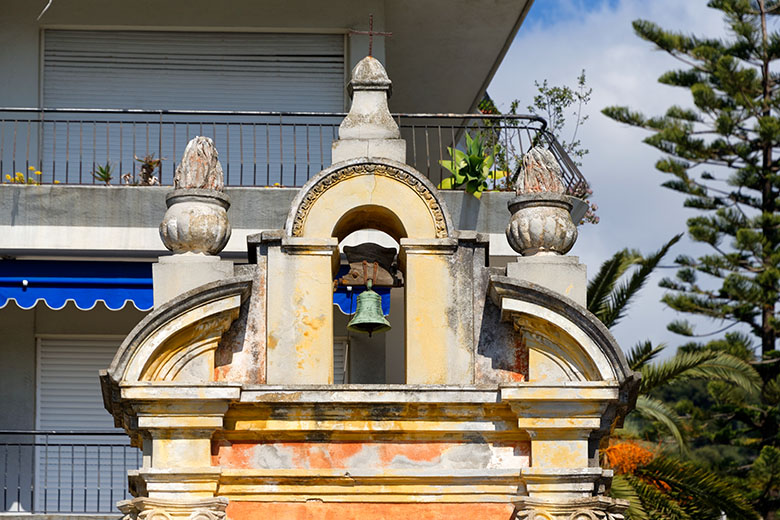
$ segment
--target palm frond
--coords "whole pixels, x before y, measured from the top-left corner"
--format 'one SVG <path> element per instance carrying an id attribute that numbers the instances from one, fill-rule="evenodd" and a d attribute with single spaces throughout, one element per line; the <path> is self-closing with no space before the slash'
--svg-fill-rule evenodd
<path id="1" fill-rule="evenodd" d="M 723 512 L 731 520 L 759 520 L 760 516 L 750 505 L 743 495 L 743 492 L 718 475 L 691 462 L 683 461 L 670 457 L 658 456 L 653 461 L 637 470 L 637 476 L 651 482 L 662 482 L 667 489 L 667 496 L 681 498 L 687 513 L 696 518 L 720 518 Z"/>
<path id="2" fill-rule="evenodd" d="M 673 357 L 660 363 L 651 365 L 644 365 L 641 369 L 642 377 L 640 385 L 640 393 L 645 394 L 662 385 L 682 381 L 694 379 L 706 379 L 724 381 L 735 385 L 753 395 L 759 393 L 761 386 L 761 378 L 754 368 L 744 361 L 734 356 L 722 352 L 708 351 L 679 352 Z"/>
<path id="3" fill-rule="evenodd" d="M 655 421 L 660 423 L 671 433 L 678 445 L 681 452 L 687 452 L 687 443 L 683 432 L 681 419 L 675 411 L 661 401 L 641 394 L 637 399 L 635 411 L 640 415 L 651 421 Z"/>
<path id="4" fill-rule="evenodd" d="M 640 501 L 643 510 L 650 512 L 649 518 L 652 520 L 658 519 L 671 520 L 693 520 L 679 504 L 668 494 L 661 492 L 659 488 L 640 479 L 632 475 L 626 475 L 625 477 L 630 486 L 633 488 Z"/>
<path id="5" fill-rule="evenodd" d="M 683 234 L 678 234 L 652 255 L 643 258 L 639 263 L 640 267 L 629 277 L 628 281 L 622 283 L 617 287 L 612 289 L 608 299 L 595 315 L 609 328 L 615 325 L 625 316 L 630 302 L 647 281 L 655 268 L 671 247 L 681 238 Z"/>
<path id="6" fill-rule="evenodd" d="M 654 359 L 660 352 L 666 348 L 666 344 L 660 344 L 654 347 L 651 341 L 647 340 L 646 341 L 638 343 L 632 348 L 627 357 L 627 362 L 632 370 L 637 371 L 650 361 Z"/>
<path id="7" fill-rule="evenodd" d="M 627 512 L 627 520 L 651 520 L 644 508 L 641 500 L 636 490 L 629 480 L 623 475 L 617 475 L 613 478 L 610 490 L 610 496 L 614 498 L 625 500 L 629 502 L 629 508 Z"/>
<path id="8" fill-rule="evenodd" d="M 589 282 L 587 286 L 587 309 L 598 316 L 599 310 L 603 308 L 606 304 L 615 285 L 623 274 L 633 265 L 642 259 L 641 255 L 637 252 L 624 249 L 617 252 L 609 259 L 602 263 L 598 272 Z"/>

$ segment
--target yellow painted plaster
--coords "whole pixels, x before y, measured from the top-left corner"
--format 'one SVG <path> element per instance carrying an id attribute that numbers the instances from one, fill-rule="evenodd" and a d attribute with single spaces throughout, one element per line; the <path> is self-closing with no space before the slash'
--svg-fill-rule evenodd
<path id="1" fill-rule="evenodd" d="M 408 238 L 436 238 L 435 224 L 429 208 L 419 194 L 401 182 L 389 177 L 370 175 L 359 175 L 335 184 L 322 194 L 309 212 L 304 225 L 302 236 L 307 237 L 328 238 L 332 236 L 337 223 L 349 212 L 367 205 L 377 205 L 385 208 L 399 217 Z"/>
<path id="2" fill-rule="evenodd" d="M 332 254 L 287 254 L 277 250 L 269 253 L 267 330 L 268 334 L 267 369 L 266 381 L 270 384 L 333 384 L 333 363 Z"/>
<path id="3" fill-rule="evenodd" d="M 576 438 L 572 439 L 560 438 L 532 438 L 531 443 L 531 465 L 535 468 L 581 468 L 588 467 L 588 443 L 587 438 Z"/>
<path id="4" fill-rule="evenodd" d="M 459 359 L 451 354 L 458 352 L 458 340 L 463 337 L 454 328 L 459 327 L 459 321 L 448 315 L 447 311 L 451 293 L 452 276 L 449 266 L 449 256 L 407 252 L 406 257 L 405 327 L 406 331 L 406 383 L 411 384 L 427 384 L 470 383 L 469 379 L 463 380 L 463 362 L 467 372 L 470 359 Z"/>

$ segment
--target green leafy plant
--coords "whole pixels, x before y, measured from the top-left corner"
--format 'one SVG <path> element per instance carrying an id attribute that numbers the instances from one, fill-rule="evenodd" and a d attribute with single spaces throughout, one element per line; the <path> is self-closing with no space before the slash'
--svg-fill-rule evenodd
<path id="1" fill-rule="evenodd" d="M 688 234 L 696 246 L 675 258 L 676 274 L 660 282 L 667 291 L 662 300 L 671 309 L 695 318 L 711 320 L 710 331 L 697 331 L 696 324 L 680 318 L 668 325 L 668 329 L 689 339 L 681 348 L 689 352 L 720 350 L 734 354 L 753 366 L 762 378 L 762 391 L 755 397 L 717 383 L 682 385 L 666 396 L 671 404 L 682 398 L 692 404 L 688 412 L 703 439 L 699 451 L 709 464 L 733 480 L 766 520 L 780 516 L 780 470 L 773 469 L 773 449 L 780 448 L 780 355 L 777 344 L 780 337 L 780 169 L 780 93 L 777 70 L 780 63 L 780 0 L 710 0 L 705 4 L 716 11 L 724 25 L 712 35 L 697 35 L 666 29 L 646 19 L 633 22 L 635 34 L 676 61 L 677 65 L 659 77 L 660 82 L 688 95 L 689 103 L 669 106 L 662 114 L 646 114 L 624 105 L 608 107 L 602 112 L 614 120 L 649 132 L 643 141 L 662 154 L 654 166 L 667 178 L 661 185 L 684 196 L 683 205 L 694 213 L 687 221 Z"/>
<path id="2" fill-rule="evenodd" d="M 602 463 L 616 472 L 610 495 L 630 501 L 627 520 L 695 519 L 720 520 L 725 512 L 729 519 L 758 520 L 759 516 L 751 506 L 752 497 L 743 493 L 735 483 L 695 460 L 690 460 L 691 418 L 680 415 L 676 406 L 661 398 L 660 392 L 681 384 L 700 383 L 721 385 L 728 393 L 745 400 L 761 391 L 761 377 L 750 364 L 726 352 L 713 349 L 689 352 L 682 349 L 668 359 L 652 362 L 666 347 L 643 340 L 626 354 L 626 360 L 631 369 L 642 374 L 636 408 L 627 416 L 625 427 L 615 431 L 609 447 L 603 450 Z M 626 249 L 619 251 L 604 263 L 588 284 L 587 307 L 608 329 L 617 325 L 670 248 L 681 239 L 678 234 L 655 253 L 644 255 L 638 251 Z M 761 470 L 752 473 L 762 499 L 772 496 L 777 487 L 780 457 L 768 451 Z"/>
<path id="3" fill-rule="evenodd" d="M 109 185 L 112 178 L 113 167 L 109 161 L 104 165 L 98 165 L 96 169 L 93 173 L 93 177 L 97 180 Z"/>
<path id="4" fill-rule="evenodd" d="M 464 187 L 466 192 L 479 199 L 483 191 L 490 187 L 489 180 L 495 186 L 496 181 L 506 176 L 506 172 L 492 169 L 494 162 L 494 150 L 487 149 L 480 134 L 473 138 L 466 132 L 466 152 L 448 146 L 448 151 L 453 159 L 439 161 L 440 165 L 452 173 L 452 176 L 442 180 L 438 188 L 443 189 L 453 189 Z"/>
<path id="5" fill-rule="evenodd" d="M 129 173 L 122 175 L 122 180 L 129 185 L 135 185 L 146 186 L 159 185 L 160 183 L 159 179 L 155 176 L 155 171 L 160 169 L 163 158 L 155 158 L 154 154 L 149 154 L 142 158 L 134 156 L 135 160 L 141 164 L 141 166 L 138 179 L 136 178 L 135 173 Z"/>

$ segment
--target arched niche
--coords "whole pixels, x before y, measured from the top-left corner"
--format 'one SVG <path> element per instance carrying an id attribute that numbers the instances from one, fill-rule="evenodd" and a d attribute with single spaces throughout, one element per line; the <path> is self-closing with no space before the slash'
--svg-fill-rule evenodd
<path id="1" fill-rule="evenodd" d="M 286 235 L 293 237 L 324 238 L 338 237 L 346 231 L 375 226 L 367 224 L 381 218 L 381 225 L 392 227 L 388 234 L 404 234 L 395 238 L 428 239 L 439 239 L 450 238 L 455 234 L 449 214 L 436 189 L 426 177 L 407 165 L 384 159 L 381 163 L 364 160 L 347 161 L 325 170 L 306 183 L 292 204 L 285 226 Z M 366 219 L 361 225 L 361 217 Z"/>
<path id="2" fill-rule="evenodd" d="M 197 384 L 209 383 L 214 380 L 214 353 L 222 336 L 238 316 L 242 300 L 248 296 L 251 284 L 251 278 L 238 277 L 208 284 L 190 291 L 156 309 L 144 318 L 131 332 L 123 342 L 107 372 L 107 376 L 116 383 L 155 382 L 178 382 Z"/>
<path id="3" fill-rule="evenodd" d="M 490 298 L 501 313 L 501 319 L 514 327 L 516 334 L 523 334 L 525 346 L 528 350 L 528 382 L 554 383 L 562 382 L 611 381 L 623 382 L 636 379 L 636 374 L 630 369 L 621 350 L 612 335 L 597 318 L 584 308 L 564 296 L 532 283 L 500 276 L 493 276 L 490 280 Z"/>
<path id="4" fill-rule="evenodd" d="M 268 300 L 276 303 L 268 308 L 268 383 L 326 384 L 333 382 L 333 324 L 332 289 L 333 259 L 338 257 L 338 242 L 352 232 L 361 229 L 376 229 L 387 233 L 400 243 L 399 262 L 405 275 L 404 335 L 407 383 L 422 384 L 470 383 L 472 379 L 472 319 L 459 319 L 458 296 L 472 281 L 458 279 L 465 271 L 455 259 L 458 243 L 446 206 L 429 180 L 408 165 L 389 160 L 356 159 L 339 163 L 315 176 L 302 188 L 291 206 L 278 254 L 271 248 L 267 252 L 268 280 Z"/>

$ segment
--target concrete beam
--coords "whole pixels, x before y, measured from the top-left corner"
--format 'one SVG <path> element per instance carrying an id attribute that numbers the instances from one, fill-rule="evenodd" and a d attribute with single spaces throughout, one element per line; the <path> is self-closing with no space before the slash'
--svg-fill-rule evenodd
<path id="1" fill-rule="evenodd" d="M 0 257 L 132 257 L 152 259 L 168 253 L 159 237 L 158 228 L 166 209 L 165 196 L 170 187 L 40 186 L 0 185 Z M 221 256 L 234 259 L 246 259 L 246 237 L 263 230 L 283 228 L 291 204 L 299 190 L 295 188 L 251 188 L 226 188 L 231 201 L 229 213 L 233 236 Z M 480 201 L 462 191 L 442 191 L 441 196 L 448 208 L 455 228 L 493 234 L 500 242 L 510 216 L 506 204 L 515 194 L 511 192 L 486 192 Z"/>

